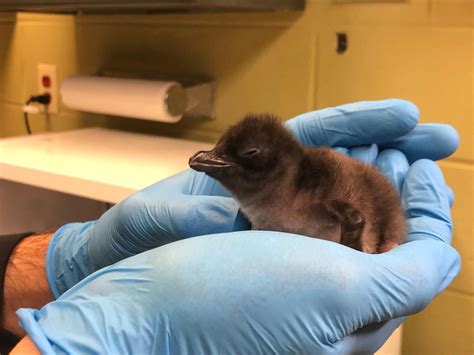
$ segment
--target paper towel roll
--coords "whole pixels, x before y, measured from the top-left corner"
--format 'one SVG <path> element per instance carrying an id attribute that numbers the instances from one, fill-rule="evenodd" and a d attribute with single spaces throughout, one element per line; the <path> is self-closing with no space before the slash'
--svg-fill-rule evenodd
<path id="1" fill-rule="evenodd" d="M 82 111 L 129 117 L 166 122 L 177 122 L 182 118 L 186 105 L 186 95 L 180 83 L 169 81 L 158 81 L 86 76 L 72 76 L 63 81 L 61 88 L 62 101 L 67 107 Z"/>

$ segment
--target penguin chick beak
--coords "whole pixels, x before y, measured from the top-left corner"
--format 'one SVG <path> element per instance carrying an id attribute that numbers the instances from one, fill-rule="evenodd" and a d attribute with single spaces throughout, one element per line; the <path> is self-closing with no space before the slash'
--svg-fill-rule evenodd
<path id="1" fill-rule="evenodd" d="M 234 163 L 229 161 L 228 161 L 217 155 L 216 155 L 213 150 L 210 151 L 200 151 L 193 155 L 189 160 L 189 166 L 193 169 L 197 171 L 204 172 L 208 174 L 219 173 L 226 169 L 238 165 Z"/>

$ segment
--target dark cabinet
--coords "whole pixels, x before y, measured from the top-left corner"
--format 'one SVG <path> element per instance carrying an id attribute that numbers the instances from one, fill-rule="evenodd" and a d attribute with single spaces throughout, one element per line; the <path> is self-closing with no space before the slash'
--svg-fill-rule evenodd
<path id="1" fill-rule="evenodd" d="M 256 11 L 289 10 L 304 10 L 305 0 L 144 0 L 138 1 L 116 0 L 5 0 L 0 2 L 0 11 L 27 11 L 50 12 L 72 13 L 79 12 L 188 12 L 211 11 Z"/>

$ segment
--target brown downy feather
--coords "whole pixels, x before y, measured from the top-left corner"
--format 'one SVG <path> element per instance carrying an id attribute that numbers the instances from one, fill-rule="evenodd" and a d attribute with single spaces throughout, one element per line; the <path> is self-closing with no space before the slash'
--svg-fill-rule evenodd
<path id="1" fill-rule="evenodd" d="M 307 148 L 298 143 L 291 134 L 276 117 L 269 115 L 249 115 L 226 132 L 211 151 L 196 153 L 190 160 L 191 168 L 202 171 L 215 178 L 237 198 L 242 210 L 252 224 L 253 229 L 280 231 L 294 233 L 337 242 L 367 253 L 375 253 L 386 252 L 402 242 L 405 237 L 405 220 L 399 197 L 391 184 L 376 168 L 345 156 L 329 148 Z"/>

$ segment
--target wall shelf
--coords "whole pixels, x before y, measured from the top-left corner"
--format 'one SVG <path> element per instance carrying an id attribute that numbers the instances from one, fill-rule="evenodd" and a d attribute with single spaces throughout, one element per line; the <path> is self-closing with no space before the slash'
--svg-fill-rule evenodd
<path id="1" fill-rule="evenodd" d="M 0 139 L 0 178 L 15 182 L 110 203 L 117 203 L 134 192 L 188 168 L 188 158 L 199 150 L 211 149 L 212 145 L 200 142 L 140 134 L 100 128 L 90 128 L 79 130 Z"/>
<path id="2" fill-rule="evenodd" d="M 0 2 L 0 11 L 28 11 L 69 13 L 86 12 L 92 13 L 103 12 L 109 13 L 140 12 L 175 12 L 230 11 L 252 11 L 303 10 L 305 6 L 305 0 L 198 0 L 143 0 L 139 1 L 117 0 L 74 0 L 70 1 L 58 0 L 9 0 Z"/>

